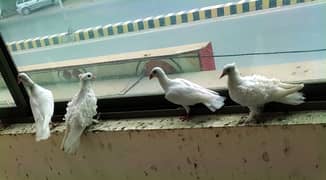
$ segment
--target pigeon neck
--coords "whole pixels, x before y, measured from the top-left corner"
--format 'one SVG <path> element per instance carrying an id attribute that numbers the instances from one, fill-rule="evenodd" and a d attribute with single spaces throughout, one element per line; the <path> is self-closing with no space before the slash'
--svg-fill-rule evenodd
<path id="1" fill-rule="evenodd" d="M 31 88 L 33 88 L 35 84 L 31 79 L 27 79 L 26 81 L 23 81 L 23 83 L 26 89 L 31 90 L 33 89 Z"/>
<path id="2" fill-rule="evenodd" d="M 81 81 L 81 90 L 86 90 L 91 89 L 91 82 L 89 81 Z"/>
<path id="3" fill-rule="evenodd" d="M 167 76 L 167 75 L 162 73 L 159 77 L 158 80 L 159 78 L 159 82 L 161 86 L 164 90 L 165 92 L 167 89 L 168 85 L 170 81 L 170 80 Z"/>
<path id="4" fill-rule="evenodd" d="M 229 74 L 229 78 L 228 83 L 236 83 L 240 82 L 240 73 L 236 70 L 234 71 L 233 72 Z"/>
<path id="5" fill-rule="evenodd" d="M 91 90 L 91 82 L 89 81 L 82 80 L 81 83 L 81 87 L 78 93 L 77 98 L 75 103 L 77 104 L 80 103 L 80 102 L 85 95 L 86 94 Z"/>
<path id="6" fill-rule="evenodd" d="M 29 97 L 34 96 L 36 92 L 34 90 L 35 84 L 33 83 L 31 84 L 28 83 L 24 84 L 26 91 Z"/>

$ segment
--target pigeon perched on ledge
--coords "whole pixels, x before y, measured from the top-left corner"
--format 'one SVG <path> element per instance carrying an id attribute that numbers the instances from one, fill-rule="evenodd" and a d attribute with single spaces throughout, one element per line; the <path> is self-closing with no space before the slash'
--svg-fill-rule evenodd
<path id="1" fill-rule="evenodd" d="M 85 129 L 94 122 L 93 118 L 97 113 L 96 108 L 97 110 L 97 99 L 93 90 L 91 82 L 96 77 L 92 73 L 88 72 L 79 75 L 81 83 L 81 87 L 80 91 L 76 94 L 68 104 L 67 111 L 64 118 L 66 122 L 66 129 L 64 137 L 61 145 L 61 149 L 67 153 L 72 154 L 76 153 L 80 143 L 80 137 Z"/>
<path id="2" fill-rule="evenodd" d="M 45 140 L 49 138 L 50 136 L 50 129 L 49 124 L 53 115 L 54 109 L 54 101 L 53 96 L 51 91 L 40 86 L 33 82 L 32 80 L 27 74 L 23 73 L 19 73 L 17 79 L 18 79 L 18 83 L 23 83 L 24 86 L 29 96 L 30 104 L 36 127 L 36 141 Z"/>
<path id="3" fill-rule="evenodd" d="M 298 105 L 305 102 L 304 101 L 305 98 L 301 92 L 297 92 L 305 86 L 302 84 L 298 84 L 284 83 L 277 79 L 270 79 L 263 76 L 258 75 L 246 76 L 241 76 L 234 63 L 225 65 L 222 73 L 220 77 L 221 78 L 226 75 L 228 75 L 228 86 L 229 94 L 232 100 L 243 106 L 249 107 L 250 112 L 249 116 L 245 121 L 245 123 L 255 120 L 257 115 L 262 111 L 264 104 L 271 102 L 275 102 L 287 104 L 292 105 Z"/>
<path id="4" fill-rule="evenodd" d="M 189 120 L 190 107 L 188 106 L 200 103 L 204 104 L 208 108 L 213 112 L 222 107 L 224 103 L 225 98 L 219 95 L 218 93 L 200 86 L 187 80 L 178 78 L 176 79 L 169 79 L 165 73 L 164 70 L 159 67 L 154 67 L 151 72 L 149 78 L 157 77 L 161 86 L 165 93 L 165 98 L 169 101 L 176 104 L 183 106 L 186 111 L 186 116 L 179 118 L 182 120 Z"/>

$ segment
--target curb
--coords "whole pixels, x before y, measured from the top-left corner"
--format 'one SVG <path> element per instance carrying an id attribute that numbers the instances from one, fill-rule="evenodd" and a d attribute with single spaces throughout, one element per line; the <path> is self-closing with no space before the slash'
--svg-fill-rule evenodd
<path id="1" fill-rule="evenodd" d="M 177 13 L 171 13 L 154 17 L 148 17 L 144 19 L 139 19 L 132 21 L 121 22 L 114 24 L 110 24 L 103 26 L 92 27 L 85 29 L 81 29 L 71 33 L 66 32 L 59 34 L 55 34 L 50 36 L 38 37 L 34 39 L 30 39 L 11 42 L 6 45 L 9 51 L 13 52 L 50 46 L 93 39 L 105 37 L 132 32 L 136 32 L 164 27 L 197 21 L 228 16 L 262 10 L 270 9 L 285 6 L 315 1 L 316 0 L 242 0 L 235 3 L 230 3 L 213 6 L 204 7 L 199 9 L 194 9 L 187 11 L 181 11 Z"/>

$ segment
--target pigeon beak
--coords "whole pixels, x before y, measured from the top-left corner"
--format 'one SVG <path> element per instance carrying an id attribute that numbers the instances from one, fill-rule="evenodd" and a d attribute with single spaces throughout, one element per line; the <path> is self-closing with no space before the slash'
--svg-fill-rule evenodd
<path id="1" fill-rule="evenodd" d="M 224 71 L 220 76 L 219 79 L 223 78 L 226 74 Z"/>
<path id="2" fill-rule="evenodd" d="M 95 80 L 96 78 L 95 74 L 94 76 L 93 74 L 92 80 Z"/>
<path id="3" fill-rule="evenodd" d="M 151 75 L 150 73 L 149 79 L 151 80 L 153 77 L 152 73 Z"/>

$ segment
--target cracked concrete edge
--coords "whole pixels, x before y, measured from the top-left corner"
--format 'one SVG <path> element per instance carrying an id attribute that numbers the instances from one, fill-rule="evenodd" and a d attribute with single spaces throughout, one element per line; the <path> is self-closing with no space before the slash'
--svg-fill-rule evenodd
<path id="1" fill-rule="evenodd" d="M 158 130 L 171 130 L 176 129 L 199 128 L 220 128 L 243 127 L 260 127 L 271 126 L 275 125 L 279 126 L 298 125 L 303 125 L 326 124 L 326 111 L 311 111 L 307 112 L 278 113 L 264 113 L 261 117 L 261 119 L 267 122 L 259 124 L 237 125 L 241 118 L 246 118 L 246 114 L 229 114 L 211 115 L 193 116 L 190 121 L 180 121 L 178 117 L 147 118 L 114 120 L 106 121 L 102 121 L 87 128 L 86 132 L 126 131 Z M 0 134 L 1 135 L 35 134 L 35 126 L 31 123 L 23 123 L 21 124 L 13 124 L 0 130 Z M 57 126 L 51 129 L 51 133 L 62 133 L 65 129 L 65 124 L 60 122 Z"/>

